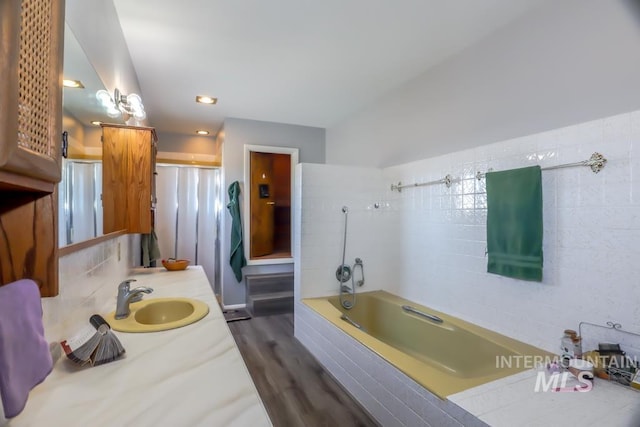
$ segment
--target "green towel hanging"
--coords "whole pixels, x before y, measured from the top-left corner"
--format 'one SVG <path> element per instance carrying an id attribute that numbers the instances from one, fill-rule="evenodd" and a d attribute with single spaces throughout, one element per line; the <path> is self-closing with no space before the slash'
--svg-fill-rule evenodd
<path id="1" fill-rule="evenodd" d="M 542 248 L 543 228 L 541 170 L 539 165 L 520 169 L 486 173 L 487 211 L 487 228 L 488 272 L 523 280 L 542 282 L 543 255 Z"/>
<path id="2" fill-rule="evenodd" d="M 150 234 L 141 234 L 142 261 L 143 267 L 150 267 L 152 262 L 156 260 L 161 259 L 161 256 L 156 233 L 154 229 L 152 229 Z"/>
<path id="3" fill-rule="evenodd" d="M 238 282 L 242 281 L 242 269 L 246 264 L 243 245 L 243 237 L 240 210 L 239 202 L 240 188 L 238 181 L 234 181 L 228 188 L 229 200 L 230 200 L 227 206 L 232 218 L 232 224 L 230 240 L 230 264 Z"/>

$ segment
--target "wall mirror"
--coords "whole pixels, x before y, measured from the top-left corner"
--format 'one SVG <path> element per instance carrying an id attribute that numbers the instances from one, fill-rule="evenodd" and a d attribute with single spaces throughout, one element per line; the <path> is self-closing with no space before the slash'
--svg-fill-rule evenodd
<path id="1" fill-rule="evenodd" d="M 244 216 L 245 256 L 249 265 L 288 263 L 293 262 L 292 253 L 292 235 L 293 219 L 292 202 L 294 177 L 293 173 L 298 160 L 298 149 L 290 148 L 249 145 L 245 145 L 244 174 Z"/>
<path id="2" fill-rule="evenodd" d="M 63 75 L 65 79 L 81 81 L 82 88 L 63 87 L 63 131 L 67 132 L 68 146 L 68 158 L 63 160 L 62 179 L 58 187 L 59 211 L 59 247 L 75 244 L 102 235 L 101 178 L 101 147 L 100 142 L 101 128 L 91 122 L 124 123 L 121 118 L 115 119 L 108 116 L 96 97 L 96 93 L 105 87 L 84 52 L 69 26 L 65 24 Z"/>

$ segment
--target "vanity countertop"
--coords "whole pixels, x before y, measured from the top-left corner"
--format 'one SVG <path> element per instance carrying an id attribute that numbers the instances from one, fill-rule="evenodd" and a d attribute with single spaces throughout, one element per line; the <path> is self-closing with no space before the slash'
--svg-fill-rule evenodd
<path id="1" fill-rule="evenodd" d="M 53 370 L 46 380 L 31 391 L 25 410 L 9 422 L 10 427 L 47 425 L 142 426 L 271 426 L 269 418 L 214 296 L 202 267 L 193 266 L 184 271 L 170 272 L 160 268 L 134 270 L 130 277 L 137 279 L 135 286 L 148 286 L 154 288 L 154 293 L 144 298 L 167 297 L 187 297 L 202 300 L 210 306 L 209 314 L 199 322 L 173 330 L 140 334 L 115 332 L 126 350 L 125 357 L 114 362 L 94 367 L 78 368 L 63 356 L 55 363 Z M 115 309 L 115 294 L 113 299 L 105 302 L 103 315 Z"/>

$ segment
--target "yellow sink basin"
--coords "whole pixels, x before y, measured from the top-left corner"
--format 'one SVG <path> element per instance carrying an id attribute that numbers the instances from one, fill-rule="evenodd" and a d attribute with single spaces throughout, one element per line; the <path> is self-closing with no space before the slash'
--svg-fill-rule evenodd
<path id="1" fill-rule="evenodd" d="M 155 332 L 178 328 L 194 323 L 200 320 L 208 314 L 209 308 L 207 304 L 198 300 L 187 298 L 174 298 L 157 298 L 144 300 L 130 304 L 130 313 L 127 318 L 119 320 L 115 319 L 115 310 L 104 317 L 114 330 L 124 332 L 130 332 L 134 333 L 143 332 Z"/>

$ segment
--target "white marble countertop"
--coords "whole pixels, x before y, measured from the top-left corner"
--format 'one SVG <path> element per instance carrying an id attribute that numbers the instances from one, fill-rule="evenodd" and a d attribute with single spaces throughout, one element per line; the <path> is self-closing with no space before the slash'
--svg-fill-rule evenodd
<path id="1" fill-rule="evenodd" d="M 168 272 L 163 269 L 136 269 L 130 277 L 137 279 L 135 286 L 151 286 L 155 291 L 146 298 L 181 296 L 200 299 L 210 306 L 210 313 L 200 321 L 182 328 L 160 332 L 138 334 L 115 332 L 126 350 L 126 356 L 114 362 L 95 367 L 78 368 L 63 356 L 56 362 L 53 370 L 46 380 L 31 391 L 25 410 L 7 424 L 12 427 L 19 426 L 177 426 L 271 426 L 269 418 L 214 296 L 208 281 L 201 267 L 193 266 L 182 272 Z M 105 302 L 103 315 L 115 309 L 115 294 L 113 299 Z"/>

